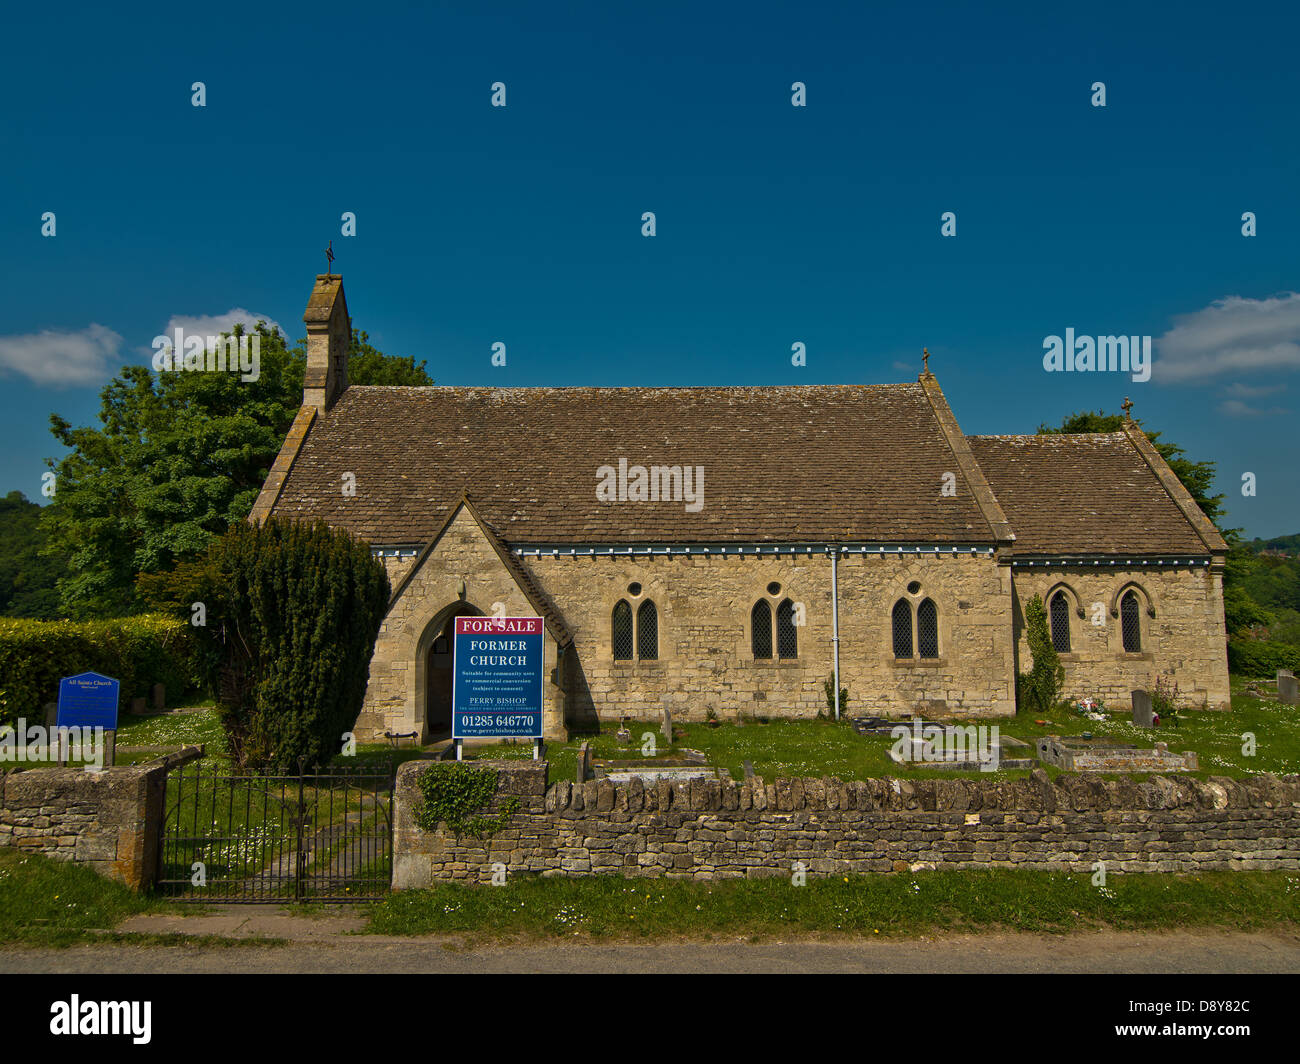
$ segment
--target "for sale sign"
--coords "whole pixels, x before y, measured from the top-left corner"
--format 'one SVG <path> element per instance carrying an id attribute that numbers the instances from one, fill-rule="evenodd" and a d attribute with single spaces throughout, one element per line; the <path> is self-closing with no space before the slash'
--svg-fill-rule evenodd
<path id="1" fill-rule="evenodd" d="M 515 737 L 542 738 L 543 719 L 543 620 L 539 617 L 457 617 L 454 636 L 453 738 Z"/>

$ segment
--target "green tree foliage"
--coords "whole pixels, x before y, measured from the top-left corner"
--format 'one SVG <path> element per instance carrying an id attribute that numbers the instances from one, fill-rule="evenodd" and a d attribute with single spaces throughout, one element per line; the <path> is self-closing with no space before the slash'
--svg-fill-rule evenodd
<path id="1" fill-rule="evenodd" d="M 59 617 L 59 601 L 56 584 L 61 568 L 52 558 L 41 555 L 48 539 L 41 525 L 41 507 L 15 490 L 0 500 L 0 616 L 53 620 Z"/>
<path id="2" fill-rule="evenodd" d="M 1026 635 L 1033 662 L 1029 673 L 1019 673 L 1017 687 L 1018 710 L 1027 710 L 1045 715 L 1056 705 L 1065 681 L 1064 669 L 1050 637 L 1045 607 L 1040 595 L 1035 594 L 1025 606 Z"/>
<path id="3" fill-rule="evenodd" d="M 120 680 L 121 712 L 132 697 L 147 697 L 153 684 L 163 683 L 173 699 L 182 695 L 197 684 L 195 645 L 190 625 L 172 616 L 144 615 L 115 620 L 79 622 L 24 619 L 0 619 L 0 724 L 11 724 L 20 716 L 32 723 L 44 723 L 43 705 L 57 700 L 59 679 L 90 670 Z"/>
<path id="4" fill-rule="evenodd" d="M 240 521 L 210 545 L 203 558 L 187 561 L 168 581 L 179 603 L 202 602 L 206 608 L 206 625 L 196 628 L 201 649 L 200 666 L 215 695 L 232 756 L 239 766 L 324 764 L 341 749 L 343 734 L 351 729 L 362 706 L 371 656 L 390 592 L 385 569 L 365 543 L 324 524 L 271 519 L 259 527 Z"/>
<path id="5" fill-rule="evenodd" d="M 231 372 L 175 372 L 156 374 L 148 366 L 127 366 L 102 390 L 99 426 L 75 428 L 57 414 L 51 417 L 52 434 L 72 452 L 51 466 L 57 473 L 55 500 L 43 513 L 47 555 L 62 572 L 57 583 L 63 612 L 72 617 L 126 616 L 145 607 L 136 585 L 138 575 L 170 570 L 181 560 L 195 557 L 232 523 L 246 519 L 301 403 L 305 360 L 305 340 L 290 348 L 282 333 L 259 322 L 260 377 L 248 382 Z M 422 362 L 385 356 L 354 330 L 351 346 L 357 360 L 349 366 L 350 383 L 431 384 Z"/>
<path id="6" fill-rule="evenodd" d="M 423 360 L 417 364 L 412 356 L 388 356 L 383 354 L 369 342 L 368 333 L 353 328 L 348 365 L 349 385 L 426 386 L 433 384 L 425 369 L 426 364 Z"/>

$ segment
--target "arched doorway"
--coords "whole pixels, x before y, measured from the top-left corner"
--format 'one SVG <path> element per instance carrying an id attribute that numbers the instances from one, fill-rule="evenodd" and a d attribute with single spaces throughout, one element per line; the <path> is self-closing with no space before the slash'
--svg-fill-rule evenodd
<path id="1" fill-rule="evenodd" d="M 428 640 L 424 664 L 425 673 L 424 696 L 425 743 L 451 737 L 452 722 L 453 649 L 455 621 L 456 617 L 481 615 L 482 611 L 468 603 L 460 602 L 439 612 L 430 626 L 431 636 Z"/>

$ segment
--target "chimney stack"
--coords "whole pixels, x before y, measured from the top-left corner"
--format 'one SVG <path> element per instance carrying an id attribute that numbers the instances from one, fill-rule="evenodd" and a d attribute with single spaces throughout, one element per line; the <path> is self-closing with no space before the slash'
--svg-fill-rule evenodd
<path id="1" fill-rule="evenodd" d="M 304 381 L 303 406 L 315 406 L 321 412 L 328 411 L 348 387 L 347 359 L 351 336 L 351 325 L 344 294 L 341 275 L 326 274 L 317 276 L 303 319 L 307 329 L 307 363 Z"/>

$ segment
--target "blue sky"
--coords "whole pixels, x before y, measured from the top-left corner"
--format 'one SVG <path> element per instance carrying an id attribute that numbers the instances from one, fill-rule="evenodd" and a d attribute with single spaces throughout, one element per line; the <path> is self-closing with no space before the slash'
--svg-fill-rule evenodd
<path id="1" fill-rule="evenodd" d="M 241 310 L 276 321 L 296 340 L 310 283 L 332 238 L 354 322 L 385 352 L 422 358 L 440 385 L 657 385 L 871 383 L 915 379 L 922 345 L 966 433 L 1024 433 L 1079 409 L 1115 409 L 1128 394 L 1146 425 L 1217 465 L 1232 524 L 1264 537 L 1300 531 L 1293 425 L 1300 351 L 1300 67 L 1293 56 L 1300 20 L 1295 4 L 1051 5 L 501 3 L 409 5 L 170 5 L 153 10 L 14 8 L 0 44 L 0 275 L 0 489 L 39 498 L 52 410 L 79 424 L 94 420 L 100 388 L 124 361 L 148 361 L 150 340 L 169 325 Z M 1043 339 L 1072 327 L 1078 335 L 1152 335 L 1155 371 L 1146 383 L 1118 373 L 1045 373 Z M 507 367 L 490 366 L 493 342 L 507 344 Z M 356 212 L 357 236 L 340 235 L 342 212 Z M 942 212 L 956 213 L 957 236 L 940 235 Z M 206 83 L 206 107 L 191 106 L 192 82 Z M 641 236 L 642 212 L 656 213 L 657 235 Z M 793 82 L 805 82 L 807 107 L 791 106 Z M 57 235 L 40 235 L 44 211 L 56 212 Z M 507 107 L 490 106 L 495 81 L 505 82 Z M 1241 496 L 1242 473 L 1256 474 L 1257 496 Z M 794 342 L 807 345 L 807 366 L 790 365 Z M 1244 211 L 1257 216 L 1257 236 L 1241 235 Z M 1106 107 L 1091 106 L 1095 81 L 1106 83 Z"/>

